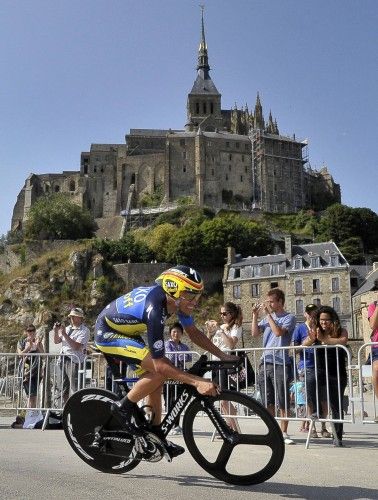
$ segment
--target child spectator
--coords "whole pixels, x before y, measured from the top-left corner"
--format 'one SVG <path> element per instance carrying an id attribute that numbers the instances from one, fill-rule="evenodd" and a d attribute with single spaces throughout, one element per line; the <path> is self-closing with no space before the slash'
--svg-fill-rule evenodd
<path id="1" fill-rule="evenodd" d="M 302 417 L 306 417 L 306 399 L 304 377 L 304 372 L 300 370 L 299 375 L 299 379 L 295 382 L 293 381 L 290 388 L 291 402 L 294 406 L 296 408 L 296 412 L 297 416 Z M 306 432 L 306 424 L 307 424 L 306 420 L 303 420 L 300 428 L 300 432 Z"/>

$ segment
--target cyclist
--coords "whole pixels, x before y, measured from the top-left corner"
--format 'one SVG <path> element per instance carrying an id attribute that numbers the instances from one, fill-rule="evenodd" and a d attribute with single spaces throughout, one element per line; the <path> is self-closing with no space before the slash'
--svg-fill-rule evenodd
<path id="1" fill-rule="evenodd" d="M 130 365 L 140 378 L 124 398 L 113 407 L 112 411 L 122 423 L 125 429 L 134 434 L 138 432 L 133 416 L 135 405 L 144 398 L 148 397 L 147 404 L 152 407 L 153 415 L 152 423 L 156 426 L 161 422 L 161 389 L 165 379 L 172 379 L 194 386 L 201 395 L 214 396 L 218 393 L 218 386 L 211 381 L 183 371 L 174 366 L 165 355 L 164 344 L 164 325 L 169 316 L 175 313 L 192 342 L 223 360 L 237 360 L 237 357 L 227 354 L 214 345 L 195 325 L 191 315 L 196 307 L 203 290 L 203 282 L 199 273 L 188 266 L 178 265 L 163 272 L 156 280 L 156 285 L 149 287 L 139 287 L 111 302 L 100 314 L 96 322 L 95 343 L 97 347 L 108 358 L 116 357 Z M 184 452 L 183 448 L 166 441 L 165 445 L 172 458 Z M 148 347 L 140 335 L 146 332 Z"/>

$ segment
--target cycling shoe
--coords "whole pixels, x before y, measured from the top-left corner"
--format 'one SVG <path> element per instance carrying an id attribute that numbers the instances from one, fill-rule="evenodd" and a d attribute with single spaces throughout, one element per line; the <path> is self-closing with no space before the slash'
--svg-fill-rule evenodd
<path id="1" fill-rule="evenodd" d="M 174 443 L 170 441 L 166 440 L 164 444 L 167 451 L 171 459 L 176 457 L 184 453 L 185 452 L 185 448 Z"/>

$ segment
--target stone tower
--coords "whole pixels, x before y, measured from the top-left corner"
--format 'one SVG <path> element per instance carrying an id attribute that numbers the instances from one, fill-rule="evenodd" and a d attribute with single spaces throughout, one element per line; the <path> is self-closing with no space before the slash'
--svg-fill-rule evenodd
<path id="1" fill-rule="evenodd" d="M 197 76 L 191 91 L 188 95 L 187 104 L 187 123 L 185 127 L 186 131 L 196 131 L 199 127 L 204 130 L 209 131 L 214 131 L 222 127 L 221 106 L 221 96 L 214 84 L 209 74 L 210 68 L 208 60 L 208 52 L 205 37 L 203 7 L 202 6 L 201 27 L 201 38 L 198 53 Z"/>

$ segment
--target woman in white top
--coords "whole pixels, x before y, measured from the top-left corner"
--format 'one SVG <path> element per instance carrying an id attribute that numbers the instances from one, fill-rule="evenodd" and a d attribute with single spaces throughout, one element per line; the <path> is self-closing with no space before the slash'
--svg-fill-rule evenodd
<path id="1" fill-rule="evenodd" d="M 222 350 L 230 350 L 235 349 L 242 335 L 242 311 L 240 307 L 232 302 L 226 302 L 221 308 L 220 314 L 223 322 L 217 329 L 212 342 Z"/>
<path id="2" fill-rule="evenodd" d="M 220 314 L 223 322 L 220 326 L 215 320 L 210 320 L 206 322 L 207 334 L 214 344 L 223 351 L 235 349 L 242 336 L 242 320 L 243 320 L 241 307 L 232 302 L 227 302 L 221 307 Z M 222 370 L 219 374 L 216 374 L 215 381 L 223 388 L 228 388 L 228 379 L 226 370 Z"/>
<path id="3" fill-rule="evenodd" d="M 212 339 L 213 343 L 223 351 L 235 349 L 242 336 L 242 311 L 240 306 L 232 302 L 226 302 L 221 308 L 220 313 L 223 323 L 219 326 L 215 320 L 210 320 L 206 322 L 207 334 L 210 339 Z M 221 370 L 214 373 L 213 381 L 219 384 L 222 389 L 235 389 L 235 384 L 229 383 L 231 380 L 228 375 L 227 370 Z M 232 415 L 236 415 L 236 410 L 233 404 L 222 400 L 221 409 L 224 414 Z M 239 431 L 237 420 L 233 418 L 226 418 L 226 421 L 233 430 Z"/>

